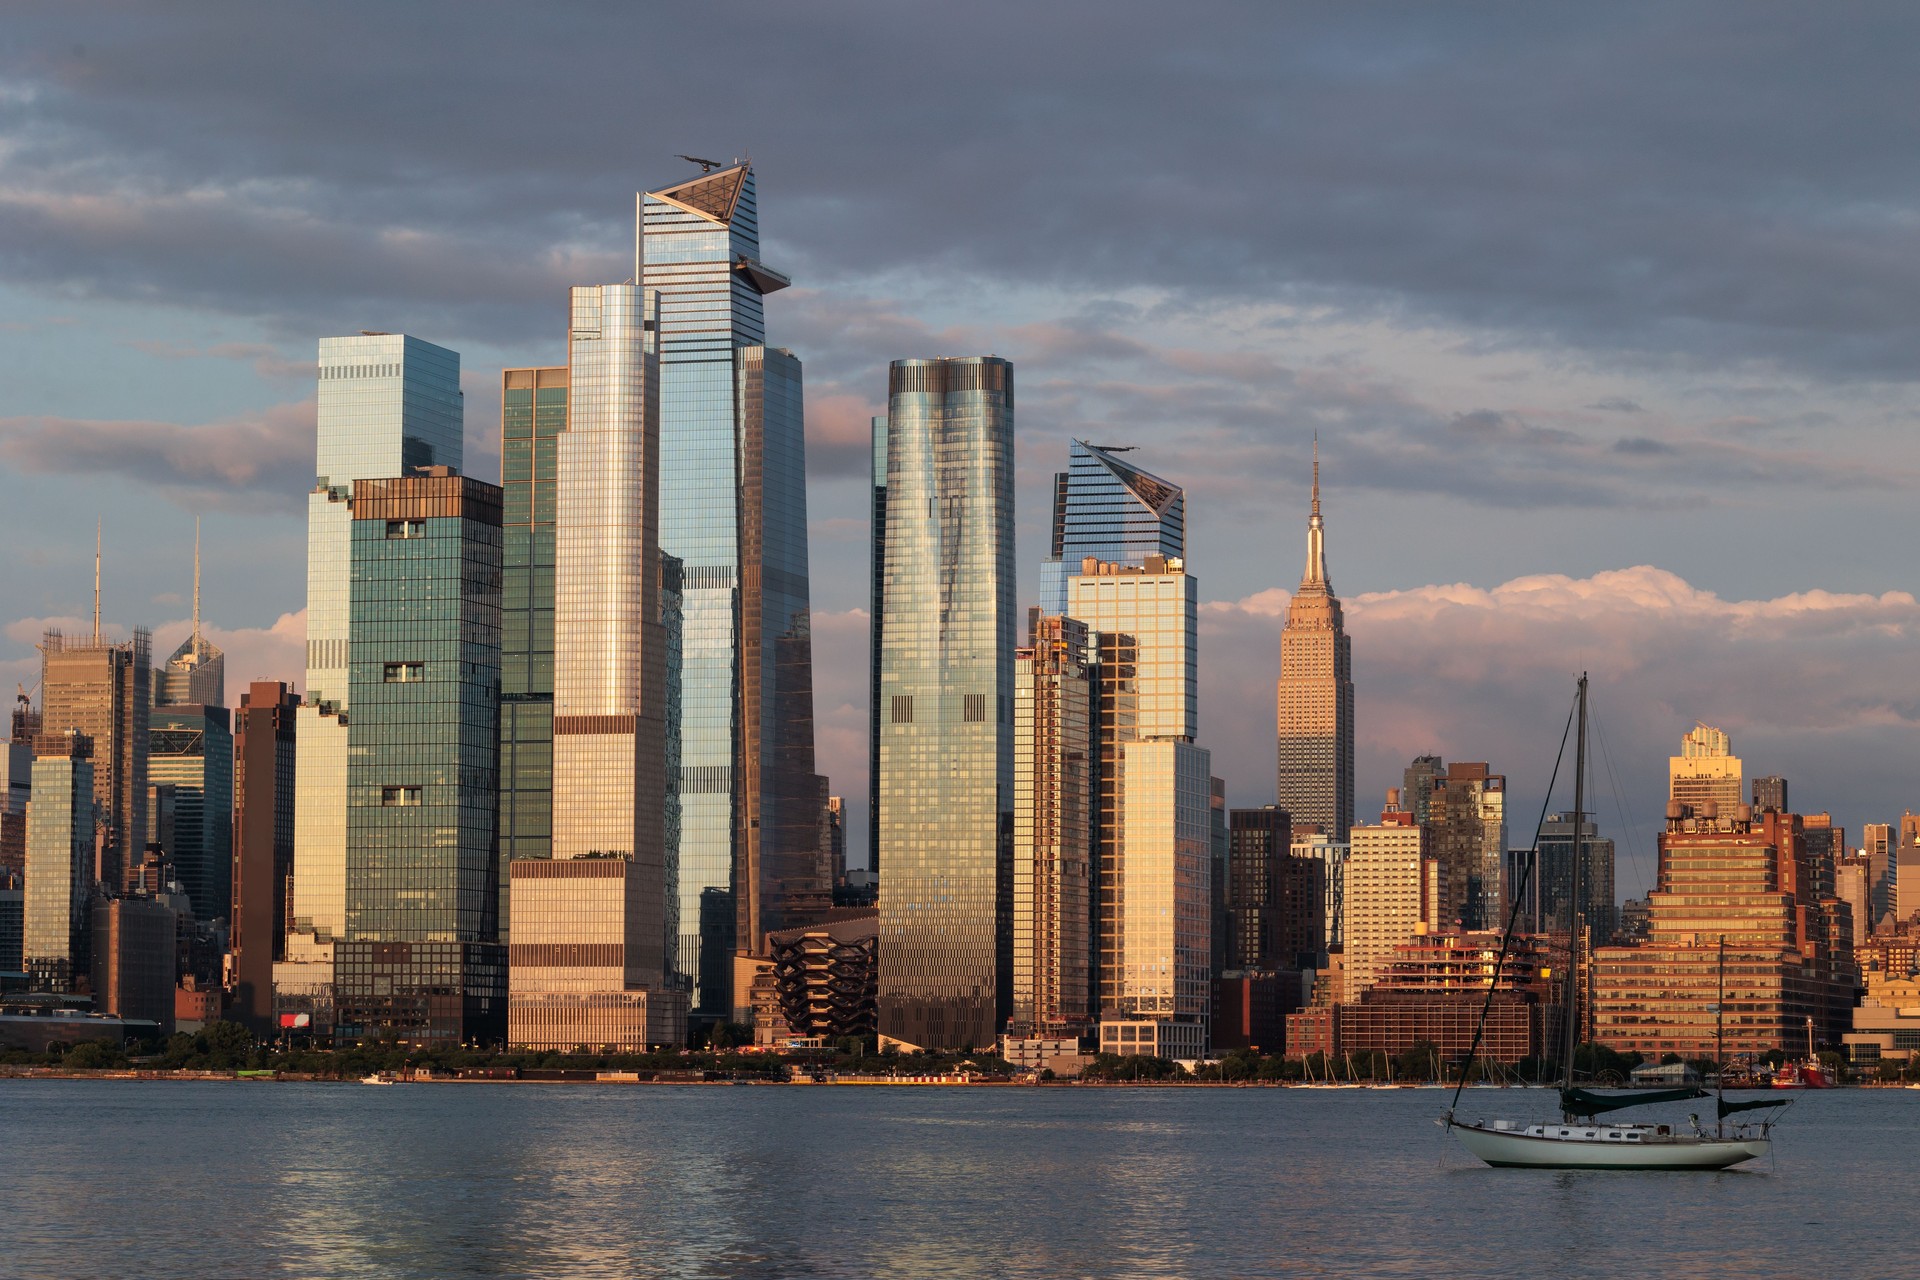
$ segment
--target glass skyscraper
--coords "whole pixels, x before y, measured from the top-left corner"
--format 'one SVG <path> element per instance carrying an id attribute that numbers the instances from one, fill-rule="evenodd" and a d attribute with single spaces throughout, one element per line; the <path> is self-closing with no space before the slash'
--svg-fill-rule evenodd
<path id="1" fill-rule="evenodd" d="M 412 1040 L 494 1040 L 506 1030 L 506 964 L 498 943 L 497 778 L 500 680 L 501 490 L 435 466 L 422 474 L 357 481 L 352 504 L 350 626 L 351 747 L 346 790 L 345 936 L 336 948 L 337 1034 L 349 1040 L 389 1034 Z"/>
<path id="2" fill-rule="evenodd" d="M 748 993 L 703 957 L 701 918 L 714 916 L 711 889 L 732 894 L 734 954 L 759 955 L 766 932 L 798 922 L 793 915 L 828 891 L 810 867 L 819 827 L 814 777 L 803 417 L 800 362 L 788 352 L 766 347 L 762 298 L 789 282 L 760 262 L 755 184 L 750 165 L 736 164 L 642 196 L 641 281 L 660 295 L 660 546 L 682 562 L 685 641 L 680 703 L 681 723 L 678 971 L 694 980 L 697 1010 L 706 1017 L 745 1017 Z"/>
<path id="3" fill-rule="evenodd" d="M 1173 904 L 1175 890 L 1190 891 L 1185 842 L 1196 804 L 1202 822 L 1211 823 L 1207 757 L 1154 755 L 1152 772 L 1130 773 L 1129 744 L 1145 741 L 1192 743 L 1197 733 L 1197 584 L 1180 560 L 1152 556 L 1139 566 L 1083 562 L 1069 581 L 1069 615 L 1087 626 L 1095 670 L 1096 801 L 1095 806 L 1095 973 L 1097 1005 L 1103 1015 L 1124 1011 L 1150 1018 L 1160 1016 L 1146 1007 L 1135 1008 L 1128 994 L 1129 922 L 1138 918 L 1129 895 L 1145 891 L 1156 909 Z M 1160 793 L 1171 778 L 1181 782 L 1180 794 Z M 1195 768 L 1202 784 L 1197 794 L 1190 789 Z M 1203 878 L 1209 910 L 1211 879 Z M 1151 828 L 1147 813 L 1165 821 Z M 1151 846 L 1141 842 L 1155 832 Z"/>
<path id="4" fill-rule="evenodd" d="M 665 948 L 676 904 L 667 900 L 674 858 L 667 846 L 669 780 L 666 776 L 668 658 L 661 602 L 658 498 L 660 483 L 658 300 L 653 291 L 624 284 L 574 288 L 571 295 L 569 424 L 556 445 L 552 852 L 553 858 L 613 857 L 633 862 L 633 901 L 624 970 L 663 990 L 671 967 Z"/>
<path id="5" fill-rule="evenodd" d="M 463 406 L 457 353 L 406 335 L 365 333 L 320 340 L 317 388 L 316 483 L 308 498 L 307 699 L 297 710 L 293 910 L 283 961 L 274 968 L 275 994 L 298 993 L 298 1010 L 313 1013 L 318 1027 L 329 1017 L 335 942 L 345 930 L 350 607 L 352 551 L 350 499 L 357 481 L 401 477 L 414 467 L 437 465 L 459 469 L 463 461 Z"/>
<path id="6" fill-rule="evenodd" d="M 1014 392 L 1012 364 L 996 356 L 895 361 L 890 368 L 886 522 L 882 549 L 884 629 L 880 654 L 879 824 L 886 869 L 880 900 L 879 1030 L 884 1035 L 927 1047 L 970 1047 L 994 1043 L 1012 1002 L 1010 865 L 1012 844 L 1015 615 L 1014 552 Z"/>
<path id="7" fill-rule="evenodd" d="M 174 786 L 173 845 L 166 849 L 196 919 L 208 922 L 230 916 L 232 865 L 234 754 L 229 712 L 222 706 L 176 705 L 157 707 L 149 714 L 149 784 Z"/>
<path id="8" fill-rule="evenodd" d="M 463 406 L 457 353 L 406 335 L 368 334 L 320 341 L 317 410 L 316 486 L 309 496 L 307 633 L 309 702 L 347 705 L 350 524 L 347 502 L 357 479 L 400 477 L 416 466 L 443 465 L 459 471 L 463 460 Z"/>
<path id="9" fill-rule="evenodd" d="M 499 831 L 503 879 L 513 860 L 552 857 L 554 618 L 558 446 L 567 425 L 569 370 L 563 367 L 504 369 L 502 395 L 503 580 L 501 749 Z M 502 940 L 510 940 L 511 903 L 502 897 Z"/>
<path id="10" fill-rule="evenodd" d="M 878 416 L 871 419 L 870 590 L 869 756 L 868 871 L 876 874 L 880 868 L 879 765 L 881 718 L 880 682 L 884 624 L 884 602 L 887 493 L 887 416 Z"/>
<path id="11" fill-rule="evenodd" d="M 32 772 L 32 800 L 27 814 L 26 883 L 23 928 L 24 966 L 36 991 L 73 992 L 76 978 L 90 971 L 88 913 L 94 844 L 95 773 L 91 741 L 82 732 L 47 733 L 37 740 Z"/>
<path id="12" fill-rule="evenodd" d="M 1041 570 L 1040 605 L 1043 615 L 1065 614 L 1068 601 L 1067 579 L 1080 572 L 1081 560 L 1091 556 L 1110 563 L 1138 566 L 1150 555 L 1174 558 L 1184 557 L 1184 490 L 1116 456 L 1131 450 L 1099 447 L 1075 439 L 1070 446 L 1070 470 L 1055 474 L 1050 553 Z"/>

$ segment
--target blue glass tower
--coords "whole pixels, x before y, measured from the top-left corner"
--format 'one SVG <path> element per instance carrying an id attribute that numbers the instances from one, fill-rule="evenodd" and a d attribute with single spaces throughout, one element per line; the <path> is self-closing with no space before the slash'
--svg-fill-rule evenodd
<path id="1" fill-rule="evenodd" d="M 810 629 L 801 365 L 789 352 L 765 346 L 763 298 L 789 282 L 760 263 L 754 176 L 750 165 L 738 163 L 641 197 L 641 280 L 659 294 L 660 548 L 682 562 L 681 724 L 678 972 L 693 981 L 697 1015 L 746 1017 L 747 991 L 729 972 L 714 973 L 712 937 L 703 955 L 701 920 L 715 921 L 715 889 L 731 895 L 733 955 L 760 955 L 767 932 L 795 925 L 831 891 L 817 876 L 818 811 L 814 781 Z"/>
<path id="2" fill-rule="evenodd" d="M 337 1035 L 349 1040 L 386 1036 L 428 1042 L 492 1041 L 506 1031 L 506 954 L 498 938 L 497 816 L 502 555 L 500 488 L 436 466 L 410 476 L 356 481 L 351 513 L 350 672 L 352 707 L 346 780 L 345 936 L 336 947 Z"/>
<path id="3" fill-rule="evenodd" d="M 1051 551 L 1041 570 L 1040 605 L 1044 615 L 1065 614 L 1068 601 L 1067 579 L 1078 573 L 1083 558 L 1091 556 L 1111 564 L 1140 567 L 1148 556 L 1184 558 L 1184 489 L 1115 456 L 1130 449 L 1104 448 L 1074 439 L 1070 448 L 1070 470 L 1055 474 Z"/>

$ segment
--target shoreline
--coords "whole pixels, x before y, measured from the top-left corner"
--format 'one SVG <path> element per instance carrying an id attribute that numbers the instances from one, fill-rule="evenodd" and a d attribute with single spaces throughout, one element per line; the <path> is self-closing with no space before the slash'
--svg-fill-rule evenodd
<path id="1" fill-rule="evenodd" d="M 648 1079 L 630 1071 L 585 1072 L 543 1078 L 429 1075 L 381 1080 L 382 1085 L 466 1085 L 644 1087 L 796 1087 L 1059 1089 L 1256 1089 L 1326 1092 L 1452 1092 L 1454 1084 L 1385 1084 L 1319 1085 L 1273 1081 L 1160 1080 L 1108 1081 L 989 1079 L 866 1076 L 828 1079 Z M 266 1072 L 242 1075 L 239 1070 L 137 1069 L 70 1070 L 46 1067 L 0 1067 L 0 1080 L 42 1081 L 173 1082 L 256 1084 L 366 1084 L 365 1079 L 300 1072 Z M 1733 1088 L 1735 1094 L 1798 1094 L 1861 1090 L 1898 1091 L 1907 1085 L 1874 1081 L 1837 1086 L 1833 1090 Z M 1549 1092 L 1557 1085 L 1468 1085 L 1465 1092 Z"/>

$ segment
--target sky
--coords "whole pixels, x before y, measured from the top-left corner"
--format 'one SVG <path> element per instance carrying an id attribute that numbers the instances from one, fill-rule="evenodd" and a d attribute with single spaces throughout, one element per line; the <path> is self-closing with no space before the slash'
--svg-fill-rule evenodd
<path id="1" fill-rule="evenodd" d="M 102 522 L 107 627 L 151 626 L 163 655 L 187 633 L 194 515 L 205 517 L 204 612 L 231 679 L 303 678 L 304 498 L 312 479 L 316 342 L 363 329 L 409 332 L 462 352 L 470 473 L 498 478 L 498 369 L 563 361 L 566 288 L 630 273 L 632 193 L 694 175 L 679 153 L 755 162 L 765 260 L 796 283 L 768 300 L 769 339 L 805 361 L 819 761 L 854 810 L 852 849 L 864 849 L 868 416 L 883 409 L 889 359 L 994 352 L 1016 363 L 1020 598 L 1033 598 L 1046 539 L 1047 485 L 1073 437 L 1137 447 L 1136 461 L 1188 488 L 1189 565 L 1201 588 L 1201 737 L 1235 805 L 1272 801 L 1278 628 L 1304 559 L 1309 455 L 1319 433 L 1330 564 L 1352 635 L 1362 819 L 1415 754 L 1486 761 L 1509 778 L 1510 844 L 1528 843 L 1579 670 L 1593 673 L 1602 827 L 1618 837 L 1621 894 L 1648 887 L 1668 757 L 1697 718 L 1727 729 L 1749 773 L 1788 776 L 1793 804 L 1858 830 L 1911 805 L 1920 716 L 1915 400 L 1920 314 L 1920 141 L 1910 82 L 1920 11 L 1892 3 L 1849 6 L 1846 19 L 1787 4 L 1586 6 L 979 3 L 952 10 L 837 0 L 697 6 L 442 4 L 80 6 L 13 2 L 0 43 L 0 680 L 32 682 L 40 632 L 88 618 L 93 524 Z"/>

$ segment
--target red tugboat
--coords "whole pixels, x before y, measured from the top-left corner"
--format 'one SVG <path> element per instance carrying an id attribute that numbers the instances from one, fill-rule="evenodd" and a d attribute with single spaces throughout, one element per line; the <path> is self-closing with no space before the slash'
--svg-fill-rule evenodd
<path id="1" fill-rule="evenodd" d="M 1828 1076 L 1813 1049 L 1813 1020 L 1810 1016 L 1807 1020 L 1808 1044 L 1808 1055 L 1802 1062 L 1785 1062 L 1774 1072 L 1771 1087 L 1775 1089 L 1827 1089 L 1835 1087 L 1833 1080 Z"/>

